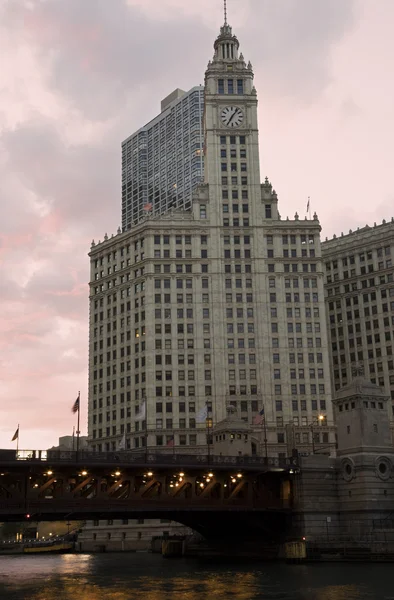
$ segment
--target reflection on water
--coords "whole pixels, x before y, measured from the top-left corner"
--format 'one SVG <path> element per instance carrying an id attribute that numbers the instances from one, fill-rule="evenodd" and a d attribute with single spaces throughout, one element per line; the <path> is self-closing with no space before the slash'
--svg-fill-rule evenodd
<path id="1" fill-rule="evenodd" d="M 136 600 L 222 600 L 229 598 L 233 600 L 394 600 L 394 589 L 390 575 L 392 567 L 388 565 L 336 564 L 307 565 L 259 564 L 228 564 L 191 560 L 165 560 L 161 556 L 148 554 L 109 554 L 101 555 L 25 556 L 0 557 L 0 600 Z"/>

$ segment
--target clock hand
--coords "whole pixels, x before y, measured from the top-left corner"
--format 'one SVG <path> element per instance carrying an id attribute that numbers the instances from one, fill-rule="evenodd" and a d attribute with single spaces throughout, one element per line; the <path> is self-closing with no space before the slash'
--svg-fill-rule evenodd
<path id="1" fill-rule="evenodd" d="M 237 113 L 237 109 L 235 109 L 232 114 L 230 120 L 229 118 L 228 125 L 229 125 L 236 114 Z"/>

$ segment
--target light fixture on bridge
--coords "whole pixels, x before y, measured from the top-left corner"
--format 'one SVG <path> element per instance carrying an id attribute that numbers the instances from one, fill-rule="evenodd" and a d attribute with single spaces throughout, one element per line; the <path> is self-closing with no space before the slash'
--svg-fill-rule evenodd
<path id="1" fill-rule="evenodd" d="M 238 473 L 237 476 L 237 478 L 242 478 L 243 477 L 242 473 Z"/>
<path id="2" fill-rule="evenodd" d="M 208 483 L 212 480 L 208 477 L 206 479 L 207 484 Z"/>
<path id="3" fill-rule="evenodd" d="M 34 484 L 34 488 L 38 488 L 40 486 L 37 484 L 38 483 Z"/>
<path id="4" fill-rule="evenodd" d="M 148 477 L 152 477 L 153 475 L 153 473 L 152 472 L 148 472 L 147 475 Z"/>
<path id="5" fill-rule="evenodd" d="M 53 474 L 53 471 L 49 470 L 48 470 L 46 474 L 47 475 L 49 476 Z"/>
<path id="6" fill-rule="evenodd" d="M 214 474 L 212 473 L 208 473 L 208 477 L 211 478 L 215 477 L 214 476 Z"/>
<path id="7" fill-rule="evenodd" d="M 120 471 L 116 471 L 115 474 L 115 476 L 120 476 L 121 475 Z"/>
<path id="8" fill-rule="evenodd" d="M 202 488 L 204 487 L 204 483 L 202 481 L 200 484 L 201 489 Z"/>
<path id="9" fill-rule="evenodd" d="M 88 474 L 86 470 L 84 470 L 83 472 L 82 470 L 82 475 L 85 476 Z"/>
<path id="10" fill-rule="evenodd" d="M 178 474 L 180 475 L 178 476 L 183 478 L 184 477 L 184 473 L 182 472 L 181 472 Z"/>
<path id="11" fill-rule="evenodd" d="M 233 476 L 231 480 L 233 484 L 234 482 L 235 484 L 236 480 Z"/>

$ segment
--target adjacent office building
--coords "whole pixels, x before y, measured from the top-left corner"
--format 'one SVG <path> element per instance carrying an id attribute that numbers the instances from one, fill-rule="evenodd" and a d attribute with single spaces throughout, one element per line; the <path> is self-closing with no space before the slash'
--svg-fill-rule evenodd
<path id="1" fill-rule="evenodd" d="M 370 227 L 366 226 L 326 241 L 322 245 L 322 251 L 325 264 L 325 280 L 332 381 L 333 389 L 337 390 L 352 381 L 352 368 L 358 365 L 363 365 L 366 377 L 384 389 L 391 398 L 390 411 L 392 420 L 394 415 L 394 359 L 393 355 L 394 337 L 394 218 L 390 221 Z"/>
<path id="2" fill-rule="evenodd" d="M 215 54 L 206 71 L 204 109 L 204 183 L 195 188 L 190 206 L 182 202 L 169 211 L 170 191 L 181 182 L 175 178 L 180 166 L 190 162 L 190 152 L 199 150 L 200 136 L 181 158 L 176 147 L 166 163 L 165 119 L 158 118 L 157 140 L 154 128 L 144 128 L 139 147 L 139 132 L 123 145 L 125 162 L 137 160 L 129 176 L 124 173 L 123 230 L 91 247 L 89 391 L 89 442 L 96 451 L 115 450 L 124 438 L 126 447 L 137 451 L 146 448 L 173 452 L 206 452 L 206 414 L 216 423 L 223 419 L 230 403 L 251 426 L 264 408 L 270 455 L 287 455 L 286 430 L 291 423 L 297 447 L 309 447 L 311 440 L 327 449 L 334 441 L 324 290 L 324 272 L 320 241 L 320 225 L 316 215 L 310 220 L 280 218 L 277 195 L 268 179 L 261 185 L 258 135 L 257 100 L 252 65 L 244 60 L 230 26 L 225 22 L 214 45 Z M 261 425 L 255 425 L 254 452 L 262 454 Z M 183 96 L 168 105 L 168 118 L 175 118 Z M 145 150 L 145 164 L 138 164 L 140 151 Z M 144 203 L 153 204 L 153 209 L 143 212 Z M 198 154 L 199 174 L 203 168 Z"/>
<path id="3" fill-rule="evenodd" d="M 162 214 L 173 208 L 182 208 L 190 211 L 193 191 L 203 178 L 203 135 L 204 87 L 198 86 L 187 92 L 177 89 L 161 102 L 161 113 L 146 125 L 122 142 L 122 230 L 126 231 L 139 222 L 148 211 L 157 216 Z"/>

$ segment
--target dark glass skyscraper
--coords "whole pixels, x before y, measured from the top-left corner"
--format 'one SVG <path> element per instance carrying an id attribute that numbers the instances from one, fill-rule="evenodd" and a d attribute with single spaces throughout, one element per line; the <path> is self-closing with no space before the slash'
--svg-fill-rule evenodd
<path id="1" fill-rule="evenodd" d="M 204 87 L 193 87 L 188 93 L 178 89 L 161 102 L 161 113 L 146 125 L 122 142 L 122 231 L 129 230 L 133 224 L 140 222 L 147 214 L 160 215 L 173 208 L 191 209 L 193 189 L 203 180 L 203 128 L 202 124 L 204 108 Z"/>

